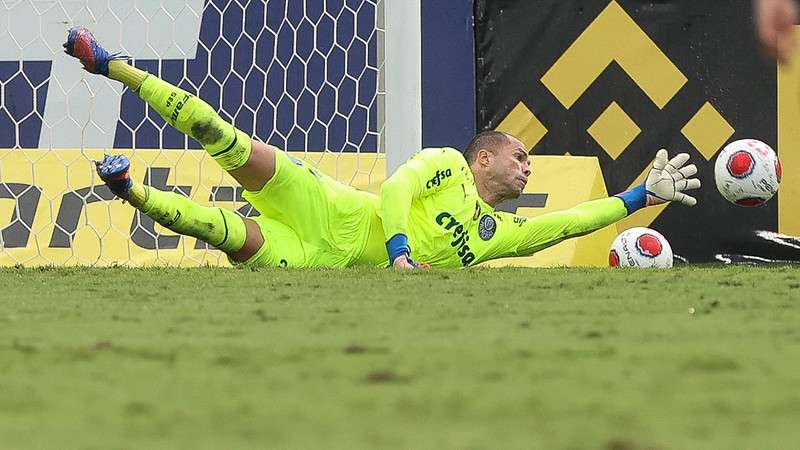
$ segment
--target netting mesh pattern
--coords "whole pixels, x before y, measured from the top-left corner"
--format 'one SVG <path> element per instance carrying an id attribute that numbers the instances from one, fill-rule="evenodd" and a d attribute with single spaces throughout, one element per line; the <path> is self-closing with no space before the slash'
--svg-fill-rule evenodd
<path id="1" fill-rule="evenodd" d="M 33 148 L 38 147 L 43 120 L 51 63 L 47 61 L 8 61 L 0 63 L 0 97 L 2 101 L 0 108 L 0 147 L 6 148 L 10 147 Z"/>
<path id="2" fill-rule="evenodd" d="M 87 0 L 84 7 L 70 17 L 68 5 L 58 8 L 62 1 L 42 2 L 11 2 L 31 5 L 5 5 L 13 10 L 30 9 L 30 28 L 41 28 L 42 22 L 52 16 L 52 10 L 79 24 L 80 17 L 97 22 L 100 29 L 116 22 L 120 39 L 108 32 L 96 34 L 111 50 L 118 50 L 133 56 L 135 65 L 200 96 L 238 127 L 264 141 L 288 150 L 347 152 L 374 152 L 378 150 L 381 127 L 379 120 L 379 74 L 383 64 L 378 50 L 382 31 L 379 25 L 377 0 L 208 0 L 202 3 L 185 1 L 135 2 L 96 2 Z M 50 61 L 0 61 L 0 86 L 3 102 L 0 112 L 0 147 L 34 148 L 38 146 L 47 99 Z M 170 128 L 132 92 L 126 91 L 121 100 L 120 116 L 114 134 L 113 146 L 119 148 L 199 148 L 198 144 Z M 189 31 L 184 25 L 193 20 L 200 20 L 199 36 L 194 48 L 181 48 L 172 37 Z M 16 38 L 11 28 L 0 39 L 20 48 L 20 56 L 39 42 Z M 138 56 L 155 54 L 180 55 L 156 59 Z M 114 42 L 123 42 L 122 48 L 114 48 Z M 130 35 L 142 37 L 131 43 Z M 82 119 L 71 123 L 80 127 Z M 53 58 L 60 58 L 58 47 Z"/>
<path id="3" fill-rule="evenodd" d="M 204 99 L 237 127 L 263 141 L 299 154 L 342 182 L 373 191 L 386 174 L 382 150 L 383 52 L 382 0 L 21 0 L 0 3 L 0 21 L 8 25 L 0 30 L 0 265 L 89 264 L 174 265 L 225 264 L 225 256 L 195 239 L 173 234 L 115 198 L 94 173 L 92 161 L 102 158 L 103 152 L 126 153 L 132 161 L 131 176 L 138 181 L 188 196 L 199 203 L 225 207 L 246 216 L 256 214 L 242 198 L 240 187 L 212 161 L 198 143 L 166 125 L 157 113 L 119 83 L 79 72 L 79 63 L 62 53 L 61 44 L 70 25 L 87 25 L 108 49 L 131 55 L 134 64 Z"/>

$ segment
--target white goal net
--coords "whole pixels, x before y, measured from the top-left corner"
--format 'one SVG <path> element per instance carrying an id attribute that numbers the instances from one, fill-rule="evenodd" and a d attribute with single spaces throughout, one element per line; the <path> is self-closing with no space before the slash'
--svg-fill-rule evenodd
<path id="1" fill-rule="evenodd" d="M 221 253 L 194 239 L 175 235 L 116 199 L 97 179 L 91 162 L 106 152 L 126 153 L 132 158 L 132 176 L 160 188 L 176 190 L 199 202 L 235 209 L 244 215 L 256 214 L 241 198 L 241 189 L 207 156 L 198 143 L 167 126 L 161 118 L 121 84 L 81 71 L 79 62 L 61 53 L 68 27 L 79 24 L 91 29 L 107 49 L 130 55 L 135 65 L 200 96 L 240 129 L 262 140 L 312 161 L 334 178 L 372 190 L 385 178 L 384 125 L 384 0 L 19 0 L 0 3 L 4 26 L 0 39 L 0 265 L 75 265 L 148 264 L 193 265 L 226 263 Z"/>

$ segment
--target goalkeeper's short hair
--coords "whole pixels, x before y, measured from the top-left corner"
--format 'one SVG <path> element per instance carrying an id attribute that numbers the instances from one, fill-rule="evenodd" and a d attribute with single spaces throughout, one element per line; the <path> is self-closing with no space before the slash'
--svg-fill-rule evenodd
<path id="1" fill-rule="evenodd" d="M 492 130 L 486 130 L 476 135 L 469 144 L 463 153 L 464 157 L 470 166 L 476 159 L 478 151 L 483 148 L 494 153 L 497 146 L 501 145 L 507 142 L 509 135 L 503 132 Z"/>

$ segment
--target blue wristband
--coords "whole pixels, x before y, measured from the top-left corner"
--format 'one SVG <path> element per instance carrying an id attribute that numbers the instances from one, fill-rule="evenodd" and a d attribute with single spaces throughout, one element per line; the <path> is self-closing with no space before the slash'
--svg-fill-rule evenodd
<path id="1" fill-rule="evenodd" d="M 394 260 L 398 257 L 402 255 L 410 256 L 411 251 L 408 245 L 408 240 L 407 236 L 401 233 L 397 233 L 386 242 L 386 247 L 389 258 L 389 265 L 393 264 Z"/>
<path id="2" fill-rule="evenodd" d="M 623 201 L 629 215 L 638 210 L 646 206 L 647 194 L 645 183 L 640 184 L 640 185 L 623 192 L 615 195 Z"/>

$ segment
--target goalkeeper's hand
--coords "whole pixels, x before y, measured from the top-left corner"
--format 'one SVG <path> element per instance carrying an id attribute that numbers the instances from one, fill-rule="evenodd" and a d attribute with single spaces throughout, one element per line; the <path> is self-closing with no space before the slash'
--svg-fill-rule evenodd
<path id="1" fill-rule="evenodd" d="M 411 250 L 408 244 L 408 240 L 405 234 L 398 233 L 386 242 L 387 253 L 392 267 L 396 268 L 405 269 L 430 268 L 430 264 L 421 263 L 417 263 L 412 260 L 410 256 Z"/>
<path id="2" fill-rule="evenodd" d="M 672 201 L 676 201 L 688 206 L 693 206 L 697 204 L 697 200 L 693 197 L 684 193 L 684 191 L 698 188 L 702 185 L 699 179 L 691 177 L 697 173 L 697 167 L 693 164 L 685 165 L 689 158 L 688 153 L 680 153 L 668 161 L 668 154 L 665 149 L 661 149 L 657 153 L 653 162 L 653 166 L 648 175 L 645 183 L 646 195 L 646 206 L 661 204 Z"/>
<path id="3" fill-rule="evenodd" d="M 394 268 L 405 269 L 425 269 L 430 268 L 430 265 L 425 263 L 418 263 L 413 261 L 406 255 L 401 255 L 394 259 L 392 265 Z"/>

